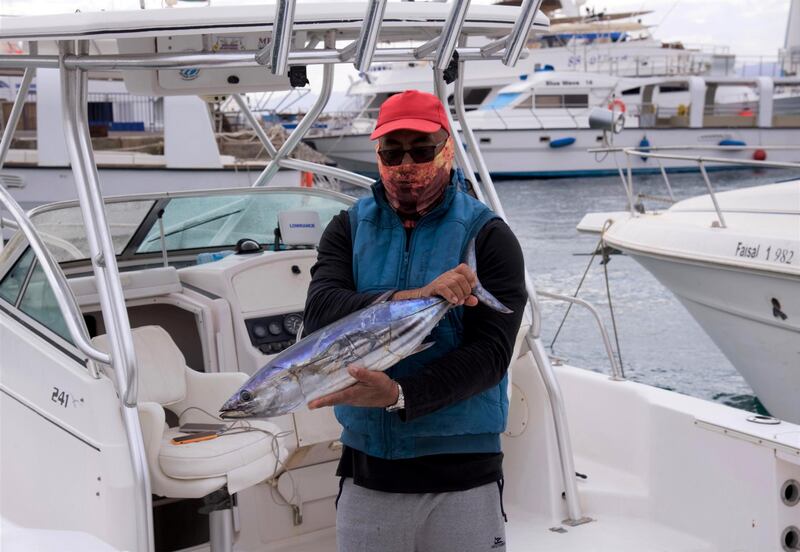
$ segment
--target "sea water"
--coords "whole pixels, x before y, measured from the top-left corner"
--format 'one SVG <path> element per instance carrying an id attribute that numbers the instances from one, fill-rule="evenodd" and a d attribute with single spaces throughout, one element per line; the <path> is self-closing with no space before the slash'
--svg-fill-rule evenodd
<path id="1" fill-rule="evenodd" d="M 624 255 L 613 255 L 607 267 L 610 291 L 625 375 L 632 380 L 762 413 L 766 412 L 742 377 L 673 295 L 633 259 Z M 529 271 L 537 288 L 567 295 L 573 294 L 598 242 L 598 236 L 579 234 L 575 228 L 585 213 L 595 211 L 619 211 L 627 209 L 626 197 L 619 177 L 498 181 L 496 186 L 510 223 L 522 246 Z M 610 365 L 593 317 L 584 308 L 575 306 L 572 310 L 551 351 L 574 365 L 608 373 Z M 740 169 L 709 173 L 715 192 L 769 183 L 798 176 L 798 172 Z M 599 257 L 594 261 L 578 296 L 599 308 L 613 342 L 613 335 L 603 271 Z M 567 307 L 566 303 L 541 298 L 543 343 L 549 346 Z M 697 173 L 669 175 L 676 199 L 683 199 L 707 193 L 702 177 Z M 666 196 L 666 188 L 660 175 L 634 177 L 636 192 Z M 666 208 L 666 204 L 644 200 L 648 209 Z"/>

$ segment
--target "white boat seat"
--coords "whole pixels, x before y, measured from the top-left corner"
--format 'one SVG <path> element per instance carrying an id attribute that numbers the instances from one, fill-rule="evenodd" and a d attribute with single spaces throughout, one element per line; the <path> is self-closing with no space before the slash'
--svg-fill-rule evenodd
<path id="1" fill-rule="evenodd" d="M 171 442 L 172 438 L 184 434 L 177 428 L 171 428 L 164 432 L 158 458 L 160 467 L 165 475 L 178 479 L 190 479 L 210 477 L 222 477 L 235 469 L 253 462 L 257 462 L 264 457 L 271 456 L 271 436 L 259 431 L 240 433 L 235 429 L 215 439 L 183 445 L 176 445 Z M 261 423 L 253 424 L 253 427 L 269 430 L 270 424 Z"/>
<path id="2" fill-rule="evenodd" d="M 277 425 L 266 421 L 239 421 L 236 426 L 249 425 L 253 430 L 241 433 L 238 428 L 207 441 L 175 445 L 170 440 L 181 433 L 178 428 L 169 428 L 166 424 L 165 406 L 178 415 L 180 423 L 195 422 L 206 423 L 223 421 L 216 417 L 220 407 L 249 377 L 243 373 L 201 373 L 187 367 L 183 355 L 167 332 L 159 326 L 144 326 L 131 330 L 137 359 L 138 408 L 151 479 L 152 493 L 171 498 L 200 498 L 224 487 L 232 494 L 271 478 L 275 473 L 278 462 L 274 449 L 282 462 L 290 455 L 282 437 L 274 447 L 272 436 L 281 432 Z M 93 339 L 95 346 L 104 351 L 110 350 L 107 337 L 102 335 Z"/>

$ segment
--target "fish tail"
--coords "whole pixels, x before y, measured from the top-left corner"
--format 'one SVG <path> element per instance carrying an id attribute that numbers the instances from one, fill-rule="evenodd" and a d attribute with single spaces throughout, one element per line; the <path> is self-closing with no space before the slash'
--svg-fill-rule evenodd
<path id="1" fill-rule="evenodd" d="M 494 310 L 505 314 L 509 314 L 513 312 L 504 305 L 498 300 L 487 290 L 483 287 L 478 279 L 472 292 L 478 299 L 482 303 Z M 466 264 L 474 271 L 477 277 L 477 265 L 475 247 L 475 240 L 474 238 L 469 241 L 465 254 L 465 258 Z"/>

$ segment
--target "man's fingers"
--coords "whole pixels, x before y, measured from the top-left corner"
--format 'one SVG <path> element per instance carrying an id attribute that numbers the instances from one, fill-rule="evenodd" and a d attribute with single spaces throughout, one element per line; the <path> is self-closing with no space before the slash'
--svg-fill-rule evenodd
<path id="1" fill-rule="evenodd" d="M 434 289 L 435 294 L 441 296 L 446 300 L 454 304 L 458 302 L 458 297 L 453 291 L 447 283 L 443 282 L 439 282 Z"/>
<path id="2" fill-rule="evenodd" d="M 473 270 L 466 264 L 462 263 L 463 264 L 458 265 L 454 270 L 466 277 L 471 287 L 471 288 L 477 284 L 477 276 Z"/>
<path id="3" fill-rule="evenodd" d="M 459 277 L 455 278 L 455 282 L 459 287 L 460 294 L 459 299 L 463 300 L 471 294 L 472 288 L 467 278 L 459 273 Z"/>
<path id="4" fill-rule="evenodd" d="M 477 305 L 479 301 L 478 300 L 474 295 L 470 295 L 465 301 L 464 303 L 466 306 L 473 307 Z"/>
<path id="5" fill-rule="evenodd" d="M 348 367 L 348 373 L 359 382 L 369 385 L 375 384 L 381 380 L 381 376 L 386 376 L 381 372 L 371 371 L 362 366 L 354 366 L 352 365 Z"/>
<path id="6" fill-rule="evenodd" d="M 345 402 L 349 399 L 351 393 L 351 387 L 343 390 L 329 394 L 311 401 L 308 404 L 309 409 L 314 409 L 329 406 L 331 406 Z"/>

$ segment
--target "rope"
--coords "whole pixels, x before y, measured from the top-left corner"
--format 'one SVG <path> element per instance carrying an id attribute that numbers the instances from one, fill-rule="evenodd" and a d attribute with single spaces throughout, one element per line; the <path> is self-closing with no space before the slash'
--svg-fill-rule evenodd
<path id="1" fill-rule="evenodd" d="M 598 242 L 586 268 L 572 296 L 573 298 L 577 298 L 579 292 L 586 278 L 594 260 L 600 251 L 603 244 L 602 236 Z M 574 304 L 569 302 L 567 308 L 557 329 L 554 336 L 549 345 L 551 352 L 554 352 L 554 345 L 561 331 Z"/>
<path id="2" fill-rule="evenodd" d="M 609 254 L 610 248 L 605 243 L 605 233 L 612 223 L 610 219 L 606 220 L 601 231 L 602 253 L 603 259 L 602 263 L 604 272 L 605 284 L 609 308 L 616 347 L 616 352 L 619 364 L 621 377 L 625 378 L 624 366 L 622 359 L 617 327 L 614 313 L 607 268 L 610 258 Z"/>
<path id="3" fill-rule="evenodd" d="M 607 267 L 610 260 L 610 254 L 611 248 L 605 244 L 604 234 L 611 225 L 612 221 L 609 218 L 604 224 L 600 233 L 600 238 L 596 247 L 572 296 L 573 298 L 577 298 L 593 263 L 598 254 L 602 254 L 602 259 L 601 264 L 603 267 L 606 291 L 616 346 L 616 353 L 620 368 L 621 376 L 625 377 L 621 354 L 621 350 L 611 295 Z M 553 352 L 555 343 L 570 313 L 574 303 L 569 303 L 555 334 L 549 345 L 551 352 Z"/>

